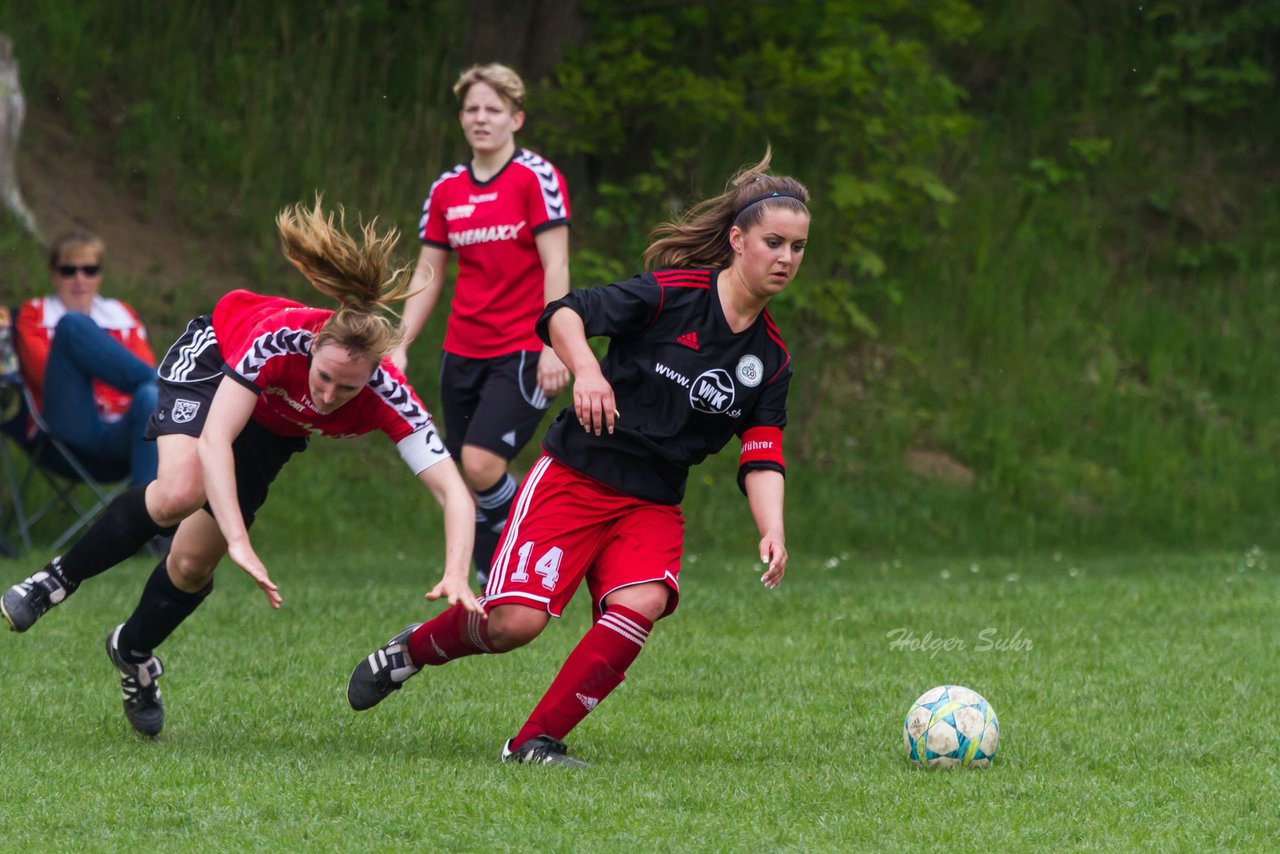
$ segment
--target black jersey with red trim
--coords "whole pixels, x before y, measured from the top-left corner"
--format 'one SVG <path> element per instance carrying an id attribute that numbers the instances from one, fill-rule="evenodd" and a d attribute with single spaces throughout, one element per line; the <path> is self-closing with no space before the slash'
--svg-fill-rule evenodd
<path id="1" fill-rule="evenodd" d="M 478 182 L 467 163 L 459 164 L 439 177 L 430 188 L 418 229 L 422 243 L 457 252 L 458 273 L 443 345 L 444 351 L 468 358 L 492 358 L 516 352 L 541 350 L 541 343 L 534 331 L 534 323 L 545 305 L 544 272 L 535 237 L 546 229 L 570 224 L 569 201 L 564 179 L 551 163 L 533 152 L 518 147 L 511 160 L 488 181 Z"/>
<path id="2" fill-rule="evenodd" d="M 789 353 L 767 310 L 749 328 L 734 334 L 724 316 L 717 290 L 718 271 L 693 269 L 647 272 L 621 283 L 576 291 L 548 305 L 537 323 L 538 335 L 547 343 L 549 316 L 562 307 L 581 315 L 588 337 L 607 335 L 611 340 L 601 369 L 614 390 L 619 414 L 613 434 L 595 435 L 582 429 L 571 405 L 561 412 L 550 427 L 542 447 L 549 455 L 593 478 L 633 496 L 664 504 L 677 504 L 682 500 L 690 468 L 724 447 L 735 434 L 743 438 L 739 483 L 749 470 L 768 469 L 786 473 L 780 445 L 791 373 Z"/>

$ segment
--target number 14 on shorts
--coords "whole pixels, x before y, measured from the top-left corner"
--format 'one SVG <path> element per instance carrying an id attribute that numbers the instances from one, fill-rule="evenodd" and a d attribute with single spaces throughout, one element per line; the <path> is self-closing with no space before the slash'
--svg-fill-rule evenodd
<path id="1" fill-rule="evenodd" d="M 542 586 L 548 590 L 555 590 L 559 575 L 559 569 L 563 556 L 563 549 L 553 546 L 545 551 L 534 565 L 533 572 L 542 578 Z M 525 582 L 529 580 L 529 565 L 535 544 L 531 541 L 527 541 L 520 548 L 518 552 L 519 561 L 517 569 L 511 576 L 511 580 L 515 582 Z"/>

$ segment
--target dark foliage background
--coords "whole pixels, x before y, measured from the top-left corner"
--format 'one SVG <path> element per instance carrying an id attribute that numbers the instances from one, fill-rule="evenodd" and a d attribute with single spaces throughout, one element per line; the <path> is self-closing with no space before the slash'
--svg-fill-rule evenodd
<path id="1" fill-rule="evenodd" d="M 141 201 L 145 222 L 235 246 L 231 260 L 180 286 L 143 275 L 117 284 L 162 327 L 185 319 L 225 285 L 218 268 L 279 291 L 307 292 L 279 259 L 269 221 L 278 207 L 316 192 L 412 231 L 429 181 L 465 154 L 449 86 L 471 61 L 501 59 L 522 68 L 531 87 L 523 143 L 553 159 L 568 173 L 575 207 L 573 278 L 583 288 L 636 270 L 650 226 L 703 195 L 772 146 L 775 168 L 803 179 L 814 193 L 812 247 L 798 283 L 776 306 L 799 368 L 789 441 L 791 529 L 796 548 L 885 551 L 1028 550 L 1249 545 L 1276 541 L 1280 276 L 1277 272 L 1277 64 L 1280 60 L 1280 1 L 1118 2 L 1103 0 L 692 2 L 390 0 L 203 4 L 74 2 L 33 5 L 3 0 L 0 29 L 14 39 L 33 116 L 81 136 L 120 196 Z M 694 528 L 712 543 L 740 535 L 746 515 L 731 485 L 734 454 L 728 452 L 699 473 L 687 507 Z M 0 263 L 15 296 L 44 287 L 38 246 L 6 221 Z M 342 452 L 323 452 L 335 494 L 348 495 Z M 415 353 L 415 379 L 431 393 L 434 344 Z"/>

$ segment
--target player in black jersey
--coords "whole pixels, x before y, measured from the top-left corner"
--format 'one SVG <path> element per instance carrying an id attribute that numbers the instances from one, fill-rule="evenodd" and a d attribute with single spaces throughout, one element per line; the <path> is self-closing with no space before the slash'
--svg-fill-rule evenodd
<path id="1" fill-rule="evenodd" d="M 596 618 L 524 725 L 502 748 L 503 761 L 584 765 L 569 757 L 562 738 L 621 682 L 656 622 L 676 609 L 684 522 L 680 509 L 689 469 L 737 435 L 742 442 L 738 480 L 760 533 L 759 556 L 766 565 L 761 581 L 770 589 L 781 583 L 787 562 L 783 516 L 784 466 L 781 441 L 791 369 L 789 354 L 765 306 L 793 280 L 802 259 L 809 229 L 808 192 L 797 180 L 768 174 L 770 155 L 737 174 L 721 195 L 697 204 L 681 219 L 655 227 L 644 260 L 649 271 L 625 282 L 573 292 L 547 306 L 536 328 L 574 374 L 573 401 L 550 426 L 541 457 L 522 482 L 506 525 L 482 600 L 488 620 L 455 605 L 426 623 L 408 627 L 360 663 L 349 680 L 348 699 L 357 711 L 375 705 L 421 668 L 473 654 L 507 652 L 531 641 L 557 616 L 585 578 Z M 599 363 L 586 341 L 594 335 L 611 338 L 607 354 Z"/>

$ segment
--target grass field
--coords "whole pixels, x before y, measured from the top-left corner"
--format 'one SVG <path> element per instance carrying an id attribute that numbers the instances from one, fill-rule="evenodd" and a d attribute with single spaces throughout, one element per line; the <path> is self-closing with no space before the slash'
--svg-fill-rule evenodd
<path id="1" fill-rule="evenodd" d="M 501 741 L 519 725 L 587 623 L 581 600 L 533 646 L 503 657 L 471 658 L 421 675 L 375 710 L 357 715 L 344 705 L 344 681 L 357 660 L 408 622 L 435 610 L 418 606 L 428 578 L 404 556 L 295 554 L 263 547 L 286 601 L 274 614 L 245 577 L 224 563 L 216 595 L 161 649 L 168 716 L 163 738 L 149 743 L 131 735 L 121 713 L 116 680 L 101 649 L 104 634 L 130 611 L 149 566 L 137 559 L 92 582 L 25 636 L 6 634 L 0 745 L 0 850 L 185 850 L 422 850 L 708 851 L 937 849 L 1268 849 L 1280 835 L 1276 811 L 1277 641 L 1280 577 L 1259 549 L 1216 555 L 1090 559 L 864 562 L 846 555 L 796 557 L 780 590 L 763 590 L 746 555 L 690 554 L 684 569 L 684 604 L 653 636 L 626 683 L 568 739 L 587 771 L 503 766 L 496 760 Z M 967 685 L 985 694 L 999 712 L 1003 739 L 994 767 L 982 771 L 928 772 L 911 768 L 901 749 L 901 720 L 914 696 L 940 682 Z M 6 586 L 31 566 L 0 560 Z"/>

